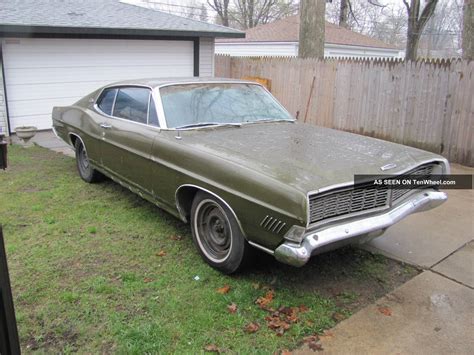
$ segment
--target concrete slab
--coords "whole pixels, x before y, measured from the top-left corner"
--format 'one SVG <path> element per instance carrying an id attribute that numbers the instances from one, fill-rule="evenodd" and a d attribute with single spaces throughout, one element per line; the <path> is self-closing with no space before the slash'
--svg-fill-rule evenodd
<path id="1" fill-rule="evenodd" d="M 471 354 L 474 347 L 474 290 L 429 271 L 425 271 L 391 293 L 342 322 L 332 329 L 329 336 L 322 337 L 321 342 L 323 349 L 323 353 L 330 354 L 460 354 Z M 292 353 L 299 354 L 312 353 L 308 348 L 303 348 Z"/>
<path id="2" fill-rule="evenodd" d="M 55 136 L 51 129 L 46 131 L 40 131 L 33 137 L 31 141 L 36 144 L 42 147 L 50 149 L 68 156 L 74 157 L 74 150 L 68 145 L 63 141 Z M 11 138 L 13 143 L 20 143 L 16 135 L 12 135 Z"/>
<path id="3" fill-rule="evenodd" d="M 464 284 L 474 288 L 474 241 L 472 241 L 466 245 L 462 248 L 441 262 L 432 269 L 439 273 L 457 281 Z"/>
<path id="4" fill-rule="evenodd" d="M 428 268 L 434 265 L 444 258 L 449 255 L 474 238 L 473 218 L 474 214 L 474 190 L 447 190 L 449 198 L 445 204 L 433 210 L 412 215 L 399 223 L 389 228 L 383 236 L 372 241 L 365 246 L 368 249 L 402 261 Z M 474 174 L 474 169 L 455 164 L 452 167 L 452 173 L 461 174 Z"/>

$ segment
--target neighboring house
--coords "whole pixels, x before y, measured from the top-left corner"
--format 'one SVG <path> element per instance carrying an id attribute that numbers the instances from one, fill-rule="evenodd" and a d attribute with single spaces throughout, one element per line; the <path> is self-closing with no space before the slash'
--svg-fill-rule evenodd
<path id="1" fill-rule="evenodd" d="M 298 56 L 299 30 L 299 15 L 295 15 L 247 30 L 245 38 L 233 39 L 222 39 L 216 41 L 216 54 L 227 54 L 233 56 Z M 387 44 L 379 40 L 348 30 L 336 25 L 326 22 L 325 33 L 325 47 L 324 49 L 325 57 L 351 58 L 388 58 L 399 57 L 401 53 L 396 47 Z"/>
<path id="2" fill-rule="evenodd" d="M 53 106 L 69 105 L 101 86 L 118 80 L 151 77 L 214 76 L 214 41 L 216 37 L 244 37 L 244 32 L 151 10 L 113 0 L 0 0 L 0 129 L 4 132 L 13 132 L 17 126 L 33 125 L 41 129 L 51 129 L 51 112 Z"/>

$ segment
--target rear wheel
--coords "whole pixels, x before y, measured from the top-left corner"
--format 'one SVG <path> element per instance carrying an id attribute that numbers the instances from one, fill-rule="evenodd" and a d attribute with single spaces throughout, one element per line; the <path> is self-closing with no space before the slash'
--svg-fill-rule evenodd
<path id="1" fill-rule="evenodd" d="M 89 160 L 85 147 L 80 139 L 76 139 L 75 146 L 76 163 L 79 174 L 81 178 L 85 181 L 89 183 L 97 182 L 103 179 L 103 175 L 98 171 L 91 166 Z"/>
<path id="2" fill-rule="evenodd" d="M 191 225 L 194 242 L 203 259 L 210 265 L 223 273 L 230 274 L 240 270 L 249 261 L 251 249 L 244 237 L 236 220 L 229 208 L 216 198 L 203 192 L 198 192 L 193 202 L 191 213 Z"/>

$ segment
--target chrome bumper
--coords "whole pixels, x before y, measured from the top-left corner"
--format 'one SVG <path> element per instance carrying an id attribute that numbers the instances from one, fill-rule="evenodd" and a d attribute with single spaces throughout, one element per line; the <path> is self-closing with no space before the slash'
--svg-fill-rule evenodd
<path id="1" fill-rule="evenodd" d="M 288 241 L 286 241 L 274 250 L 274 257 L 281 262 L 298 267 L 302 266 L 307 263 L 311 256 L 319 252 L 328 250 L 333 245 L 348 244 L 359 241 L 361 237 L 365 241 L 369 240 L 383 233 L 384 230 L 412 213 L 424 211 L 437 207 L 447 200 L 447 193 L 431 190 L 427 190 L 409 197 L 405 202 L 383 214 L 356 220 L 329 227 L 321 230 L 307 233 L 300 244 Z"/>

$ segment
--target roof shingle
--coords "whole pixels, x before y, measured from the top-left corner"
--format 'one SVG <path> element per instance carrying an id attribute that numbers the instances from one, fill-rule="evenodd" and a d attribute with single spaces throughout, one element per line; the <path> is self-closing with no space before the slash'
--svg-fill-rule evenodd
<path id="1" fill-rule="evenodd" d="M 50 32 L 57 33 L 69 29 L 69 33 L 95 33 L 157 35 L 226 37 L 243 37 L 244 33 L 238 30 L 194 20 L 121 2 L 117 0 L 0 0 L 0 35 L 16 30 L 21 32 L 25 31 L 46 33 Z"/>
<path id="2" fill-rule="evenodd" d="M 267 24 L 257 26 L 246 31 L 246 37 L 237 39 L 228 39 L 218 40 L 218 42 L 299 42 L 299 15 L 295 15 Z M 326 21 L 325 32 L 325 43 L 358 46 L 385 48 L 393 49 L 397 48 L 377 39 L 366 36 L 349 30 Z"/>

